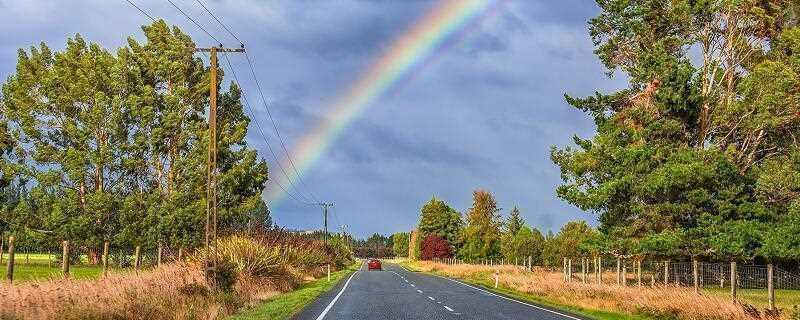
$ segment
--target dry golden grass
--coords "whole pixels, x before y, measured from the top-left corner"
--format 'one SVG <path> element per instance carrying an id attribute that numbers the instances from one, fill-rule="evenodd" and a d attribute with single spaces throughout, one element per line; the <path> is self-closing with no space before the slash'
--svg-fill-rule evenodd
<path id="1" fill-rule="evenodd" d="M 147 272 L 119 274 L 96 280 L 76 280 L 66 279 L 16 284 L 0 284 L 0 319 L 217 319 L 243 305 L 260 301 L 278 293 L 271 284 L 249 278 L 237 281 L 235 294 L 221 295 L 212 294 L 206 285 L 201 268 L 197 264 L 187 263 L 175 263 Z"/>
<path id="2" fill-rule="evenodd" d="M 695 320 L 710 320 L 714 319 L 737 320 L 761 319 L 766 317 L 753 310 L 724 298 L 693 293 L 693 288 L 669 286 L 646 287 L 583 283 L 581 281 L 565 282 L 561 273 L 538 269 L 533 272 L 525 271 L 516 266 L 451 265 L 426 261 L 421 261 L 414 264 L 423 271 L 437 271 L 452 277 L 489 281 L 493 281 L 495 271 L 499 269 L 499 282 L 501 286 L 515 289 L 521 292 L 538 296 L 557 304 L 574 306 L 589 309 L 636 314 L 650 315 L 660 318 Z"/>

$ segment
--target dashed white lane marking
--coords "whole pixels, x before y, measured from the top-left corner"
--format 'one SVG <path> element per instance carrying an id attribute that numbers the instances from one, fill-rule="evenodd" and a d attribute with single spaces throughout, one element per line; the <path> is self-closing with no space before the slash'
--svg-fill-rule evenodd
<path id="1" fill-rule="evenodd" d="M 445 309 L 451 312 L 455 311 L 451 308 L 447 306 L 444 306 Z"/>
<path id="2" fill-rule="evenodd" d="M 405 279 L 404 280 L 407 284 L 409 281 Z"/>
<path id="3" fill-rule="evenodd" d="M 417 290 L 418 293 L 423 293 L 423 291 L 418 289 Z"/>
<path id="4" fill-rule="evenodd" d="M 514 302 L 531 307 L 537 309 L 548 312 L 570 319 L 577 320 L 582 320 L 579 318 L 548 309 L 513 299 L 499 295 L 489 291 L 467 284 L 456 280 L 441 276 L 433 274 L 433 276 L 439 277 L 474 289 L 488 294 L 499 298 Z"/>
<path id="5" fill-rule="evenodd" d="M 433 301 L 435 301 L 435 298 L 434 298 L 430 296 L 428 296 L 429 299 Z"/>
<path id="6" fill-rule="evenodd" d="M 409 284 L 413 287 L 415 287 L 415 285 L 413 284 Z"/>
<path id="7" fill-rule="evenodd" d="M 316 319 L 316 320 L 320 320 L 324 319 L 325 315 L 328 313 L 335 303 L 340 297 L 348 286 L 353 277 L 359 272 L 357 271 L 351 275 L 340 291 L 317 318 Z"/>

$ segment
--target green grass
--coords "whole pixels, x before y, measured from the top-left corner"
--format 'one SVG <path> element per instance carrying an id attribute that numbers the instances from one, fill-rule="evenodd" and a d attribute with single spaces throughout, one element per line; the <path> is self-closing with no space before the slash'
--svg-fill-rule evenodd
<path id="1" fill-rule="evenodd" d="M 737 292 L 737 298 L 742 302 L 764 309 L 768 307 L 767 289 L 739 289 Z M 775 300 L 776 306 L 780 309 L 791 310 L 796 305 L 800 305 L 800 290 L 779 290 L 775 289 Z M 705 288 L 704 292 L 712 295 L 726 298 L 730 297 L 730 288 Z"/>
<path id="2" fill-rule="evenodd" d="M 53 256 L 45 253 L 30 253 L 26 258 L 26 253 L 15 253 L 14 278 L 14 282 L 21 282 L 37 280 L 46 280 L 56 278 L 61 278 L 61 265 L 53 259 Z M 85 264 L 87 260 L 85 256 L 81 257 L 82 264 L 70 266 L 70 277 L 76 279 L 95 279 L 100 277 L 102 272 L 102 266 Z M 3 254 L 2 265 L 0 268 L 0 280 L 6 280 L 8 254 Z M 110 268 L 111 273 L 120 269 Z"/>
<path id="3" fill-rule="evenodd" d="M 295 290 L 274 297 L 252 308 L 226 318 L 229 320 L 272 319 L 287 319 L 289 318 L 323 293 L 329 291 L 339 281 L 346 277 L 359 268 L 360 264 L 357 263 L 343 270 L 331 273 L 331 280 L 329 283 L 325 277 L 304 284 Z"/>
<path id="4" fill-rule="evenodd" d="M 461 281 L 481 288 L 502 295 L 522 301 L 530 302 L 555 309 L 565 311 L 580 316 L 591 319 L 608 320 L 621 320 L 628 319 L 639 320 L 652 319 L 649 317 L 639 315 L 582 308 L 558 303 L 543 298 L 539 296 L 526 293 L 510 288 L 502 286 L 495 289 L 492 282 L 484 277 L 477 275 L 475 277 L 465 278 L 457 278 Z M 401 262 L 400 264 L 412 271 L 417 272 L 422 271 L 409 262 Z M 434 274 L 445 276 L 445 274 L 438 272 L 430 272 Z"/>

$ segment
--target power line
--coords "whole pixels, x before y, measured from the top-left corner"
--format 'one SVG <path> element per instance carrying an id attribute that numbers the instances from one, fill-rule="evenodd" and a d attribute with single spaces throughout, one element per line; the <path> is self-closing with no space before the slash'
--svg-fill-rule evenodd
<path id="1" fill-rule="evenodd" d="M 269 105 L 266 100 L 255 72 L 255 69 L 252 61 L 246 51 L 245 54 L 246 58 L 251 71 L 252 76 L 259 92 L 264 108 L 267 112 L 269 118 L 275 133 L 278 138 L 281 147 L 298 180 L 305 190 L 310 194 L 312 199 L 316 202 L 320 202 L 319 201 L 311 189 L 305 182 L 295 164 L 291 155 L 285 145 L 284 140 L 278 128 L 277 123 L 272 115 Z M 241 43 L 244 46 L 243 42 L 232 32 L 230 28 L 221 21 L 209 8 L 205 6 L 201 0 L 196 0 L 197 3 L 235 39 Z"/>
<path id="2" fill-rule="evenodd" d="M 297 169 L 291 156 L 286 147 L 282 137 L 278 129 L 276 122 L 273 117 L 268 104 L 265 98 L 259 82 L 256 75 L 254 67 L 252 61 L 247 53 L 244 54 L 248 62 L 252 76 L 255 82 L 261 98 L 264 108 L 267 112 L 269 118 L 272 124 L 275 133 L 291 167 L 292 167 L 297 177 L 297 178 L 315 202 L 319 202 L 316 197 L 308 186 L 307 186 L 302 178 L 302 176 Z"/>
<path id="3" fill-rule="evenodd" d="M 290 176 L 280 163 L 279 159 L 269 143 L 254 112 L 247 101 L 246 95 L 243 95 L 247 109 L 251 116 L 256 122 L 258 130 L 278 166 L 286 178 L 288 185 L 296 190 L 299 195 L 306 199 L 301 200 L 280 183 L 276 179 L 275 182 L 279 188 L 292 198 L 300 203 L 308 205 L 317 205 L 313 203 L 294 185 Z M 310 199 L 316 202 L 316 197 L 310 190 L 300 176 L 298 171 L 288 152 L 277 128 L 275 121 L 267 107 L 268 113 L 283 150 L 286 154 L 289 161 L 298 179 L 311 196 Z M 171 5 L 203 32 L 222 46 L 221 41 L 218 39 L 187 13 L 179 7 L 171 0 L 167 0 Z M 235 34 L 200 1 L 196 0 L 203 8 L 210 15 L 235 39 L 244 45 Z M 250 68 L 257 85 L 262 101 L 266 105 L 266 101 L 255 74 L 250 58 L 248 56 L 248 64 Z M 156 20 L 149 14 L 130 0 L 126 0 L 130 5 L 155 22 Z M 226 53 L 225 56 L 226 60 L 234 76 L 236 83 L 240 83 Z"/>
<path id="4" fill-rule="evenodd" d="M 235 39 L 241 44 L 243 45 L 243 41 L 240 40 L 225 24 L 221 22 L 221 20 L 216 17 L 212 12 L 212 11 L 205 6 L 202 1 L 198 0 L 195 1 L 215 20 Z"/>
<path id="5" fill-rule="evenodd" d="M 128 3 L 139 11 L 144 15 L 151 19 L 154 22 L 156 22 L 156 19 L 142 9 L 130 0 L 126 0 Z"/>
<path id="6" fill-rule="evenodd" d="M 287 179 L 287 181 L 291 187 L 297 188 L 293 184 L 287 173 L 283 167 L 279 162 L 276 154 L 269 143 L 262 129 L 260 122 L 254 113 L 247 98 L 246 94 L 242 93 L 242 98 L 248 112 L 255 122 L 259 133 L 267 146 L 269 151 L 275 159 L 279 168 Z M 290 192 L 277 180 L 273 181 L 279 186 L 279 188 L 296 201 L 306 205 L 316 205 L 316 204 L 308 201 L 309 199 L 302 200 L 298 199 L 295 195 Z M 240 82 L 231 62 L 227 54 L 225 52 L 224 57 L 229 68 L 234 78 L 235 83 L 241 88 Z M 304 197 L 298 190 L 298 194 Z"/>
<path id="7" fill-rule="evenodd" d="M 214 40 L 221 45 L 223 43 L 220 41 L 209 32 L 201 25 L 194 19 L 177 6 L 172 0 L 166 0 L 185 17 L 193 23 L 201 30 Z"/>

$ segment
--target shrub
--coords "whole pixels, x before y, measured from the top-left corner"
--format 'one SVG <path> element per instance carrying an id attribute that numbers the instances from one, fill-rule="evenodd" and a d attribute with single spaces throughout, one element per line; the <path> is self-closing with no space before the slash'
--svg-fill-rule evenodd
<path id="1" fill-rule="evenodd" d="M 452 252 L 450 243 L 445 239 L 439 236 L 432 234 L 428 234 L 423 240 L 421 244 L 421 256 L 420 256 L 422 260 L 430 260 L 436 258 L 448 258 L 452 256 Z"/>

